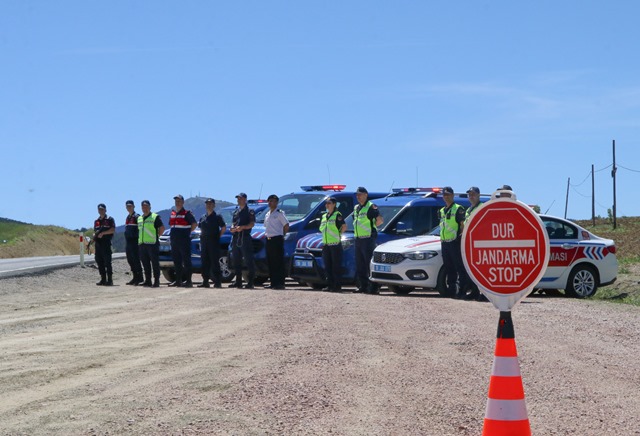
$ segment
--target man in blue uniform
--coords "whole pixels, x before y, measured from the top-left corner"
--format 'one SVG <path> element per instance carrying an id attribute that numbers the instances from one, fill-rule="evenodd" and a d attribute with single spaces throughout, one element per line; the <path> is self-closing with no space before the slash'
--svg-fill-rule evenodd
<path id="1" fill-rule="evenodd" d="M 440 233 L 443 264 L 445 271 L 447 292 L 451 298 L 462 299 L 466 294 L 467 274 L 462 260 L 461 249 L 461 236 L 465 218 L 465 209 L 454 202 L 454 190 L 449 186 L 442 188 L 442 196 L 446 206 L 439 210 L 440 218 Z"/>
<path id="2" fill-rule="evenodd" d="M 369 281 L 370 269 L 370 262 L 376 246 L 377 231 L 376 227 L 382 224 L 383 220 L 376 205 L 372 204 L 368 199 L 368 191 L 363 187 L 358 187 L 356 191 L 356 195 L 358 203 L 354 208 L 353 219 L 355 242 L 356 266 L 356 273 L 358 292 L 377 294 L 379 293 L 377 285 Z"/>
<path id="3" fill-rule="evenodd" d="M 209 282 L 213 275 L 214 288 L 221 288 L 220 250 L 220 238 L 226 231 L 226 225 L 222 217 L 215 212 L 215 199 L 209 198 L 205 201 L 206 213 L 200 218 L 198 226 L 201 228 L 201 237 L 200 235 L 201 247 L 202 271 L 203 283 L 197 286 L 206 288 L 210 287 Z"/>
<path id="4" fill-rule="evenodd" d="M 115 229 L 115 223 L 114 219 L 106 214 L 106 205 L 102 203 L 97 206 L 98 210 L 99 216 L 94 223 L 94 234 L 93 239 L 95 247 L 95 260 L 98 266 L 101 279 L 96 285 L 101 286 L 113 286 L 112 271 L 112 259 L 111 242 Z"/>
<path id="5" fill-rule="evenodd" d="M 139 215 L 135 211 L 135 206 L 133 200 L 128 200 L 126 203 L 126 209 L 128 212 L 125 222 L 125 224 L 126 257 L 132 272 L 132 279 L 125 284 L 129 285 L 138 285 L 144 281 L 139 255 L 138 238 L 138 219 Z"/>
<path id="6" fill-rule="evenodd" d="M 230 230 L 232 234 L 231 248 L 236 281 L 228 286 L 242 288 L 242 264 L 243 258 L 248 270 L 248 281 L 245 288 L 250 289 L 254 289 L 255 269 L 253 246 L 251 235 L 251 230 L 255 223 L 255 212 L 247 206 L 247 193 L 241 193 L 236 196 L 238 206 L 234 212 L 232 220 L 232 226 Z"/>
<path id="7" fill-rule="evenodd" d="M 279 197 L 273 194 L 268 197 L 268 202 L 269 210 L 266 214 L 264 223 L 266 236 L 266 250 L 267 260 L 271 284 L 269 288 L 279 290 L 285 289 L 284 241 L 284 235 L 289 231 L 289 223 L 283 212 L 277 208 Z"/>
<path id="8" fill-rule="evenodd" d="M 149 200 L 144 200 L 140 203 L 143 214 L 138 217 L 138 221 L 139 237 L 138 242 L 141 261 L 144 268 L 145 280 L 142 285 L 146 287 L 159 287 L 160 270 L 159 261 L 159 236 L 164 233 L 165 228 L 159 215 L 151 212 L 151 206 Z M 151 280 L 152 274 L 154 279 L 153 284 Z"/>
<path id="9" fill-rule="evenodd" d="M 184 209 L 184 197 L 181 195 L 174 196 L 175 208 L 171 213 L 170 218 L 170 225 L 171 231 L 170 235 L 171 251 L 176 274 L 176 281 L 169 286 L 193 287 L 191 273 L 192 266 L 191 257 L 191 232 L 197 227 L 197 222 L 193 215 L 190 211 Z"/>

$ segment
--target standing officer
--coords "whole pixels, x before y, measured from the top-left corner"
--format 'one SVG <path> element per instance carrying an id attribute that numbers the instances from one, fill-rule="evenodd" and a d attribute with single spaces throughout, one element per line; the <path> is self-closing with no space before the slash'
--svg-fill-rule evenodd
<path id="1" fill-rule="evenodd" d="M 376 245 L 377 231 L 376 227 L 382 224 L 383 220 L 379 213 L 377 206 L 368 201 L 368 191 L 363 187 L 358 187 L 356 191 L 356 195 L 358 203 L 354 209 L 354 217 L 353 221 L 355 238 L 356 268 L 356 278 L 359 279 L 358 286 L 358 292 L 362 292 L 374 294 L 379 294 L 377 286 L 369 281 L 370 267 L 370 262 Z"/>
<path id="2" fill-rule="evenodd" d="M 241 193 L 236 196 L 238 206 L 233 214 L 231 232 L 233 236 L 231 241 L 233 262 L 235 274 L 235 282 L 230 284 L 229 287 L 242 288 L 242 263 L 243 257 L 248 269 L 248 282 L 245 289 L 254 289 L 255 271 L 253 245 L 251 235 L 251 230 L 255 223 L 255 213 L 247 205 L 247 193 Z"/>
<path id="3" fill-rule="evenodd" d="M 209 281 L 213 275 L 214 288 L 221 288 L 220 250 L 220 238 L 226 231 L 226 225 L 221 215 L 216 214 L 215 210 L 215 199 L 209 198 L 205 201 L 206 213 L 200 218 L 198 226 L 201 230 L 201 235 L 200 239 L 201 243 L 202 271 L 203 283 L 197 287 L 210 288 Z"/>
<path id="4" fill-rule="evenodd" d="M 95 258 L 100 273 L 101 279 L 96 285 L 103 286 L 113 286 L 112 271 L 112 259 L 111 242 L 115 229 L 115 223 L 114 219 L 106 214 L 106 205 L 102 203 L 97 206 L 99 215 L 94 224 L 94 234 L 93 238 L 95 247 Z"/>
<path id="5" fill-rule="evenodd" d="M 159 287 L 160 270 L 159 259 L 159 236 L 163 234 L 165 229 L 160 216 L 151 212 L 150 202 L 147 200 L 142 200 L 141 207 L 143 214 L 138 217 L 138 240 L 140 256 L 144 269 L 145 279 L 143 285 L 146 287 Z M 152 272 L 154 280 L 152 285 L 151 279 Z"/>
<path id="6" fill-rule="evenodd" d="M 459 299 L 464 297 L 466 288 L 466 273 L 462 259 L 461 250 L 461 238 L 462 228 L 465 218 L 465 208 L 455 203 L 454 202 L 454 190 L 449 186 L 442 188 L 442 195 L 445 202 L 446 206 L 440 209 L 440 233 L 443 261 L 446 277 L 446 283 L 448 294 L 453 298 Z M 459 291 L 457 286 L 459 280 Z"/>
<path id="7" fill-rule="evenodd" d="M 139 215 L 135 211 L 135 206 L 133 200 L 128 200 L 126 203 L 126 209 L 128 212 L 125 222 L 126 257 L 131 269 L 133 277 L 130 281 L 125 284 L 130 285 L 137 285 L 144 281 L 139 255 L 138 240 L 139 235 L 138 230 L 138 219 Z"/>
<path id="8" fill-rule="evenodd" d="M 341 242 L 341 235 L 346 229 L 346 224 L 341 214 L 336 208 L 337 201 L 335 197 L 329 197 L 325 202 L 326 211 L 322 217 L 319 230 L 322 234 L 322 239 L 323 245 L 322 254 L 327 280 L 327 287 L 323 289 L 324 291 L 341 292 L 340 276 L 342 261 L 343 250 Z"/>
<path id="9" fill-rule="evenodd" d="M 190 211 L 184 209 L 184 197 L 179 194 L 174 197 L 175 207 L 170 216 L 170 225 L 171 231 L 170 235 L 171 251 L 175 269 L 176 277 L 176 281 L 169 285 L 179 287 L 192 287 L 191 268 L 192 268 L 191 255 L 191 233 L 197 226 L 197 222 L 193 215 Z"/>
<path id="10" fill-rule="evenodd" d="M 465 214 L 465 219 L 463 224 L 463 228 L 466 225 L 470 218 L 470 217 L 480 204 L 480 191 L 478 187 L 472 185 L 467 191 L 468 198 L 471 205 L 466 209 Z M 468 276 L 468 274 L 465 275 L 467 287 L 470 291 L 470 293 L 464 297 L 467 300 L 482 300 L 481 295 L 477 286 Z"/>
<path id="11" fill-rule="evenodd" d="M 284 241 L 284 235 L 289 231 L 289 223 L 283 212 L 277 208 L 279 197 L 274 194 L 268 196 L 268 203 L 269 211 L 266 213 L 264 222 L 266 237 L 266 252 L 271 284 L 268 288 L 279 290 L 285 289 Z"/>

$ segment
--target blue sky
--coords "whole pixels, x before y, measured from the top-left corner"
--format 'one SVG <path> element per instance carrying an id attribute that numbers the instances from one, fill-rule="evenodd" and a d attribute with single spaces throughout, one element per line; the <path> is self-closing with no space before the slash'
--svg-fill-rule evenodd
<path id="1" fill-rule="evenodd" d="M 254 197 L 298 191 L 300 185 L 332 182 L 386 191 L 391 187 L 451 185 L 460 192 L 475 184 L 486 193 L 505 183 L 512 185 L 519 199 L 560 216 L 564 214 L 567 179 L 571 177 L 568 217 L 591 217 L 591 164 L 596 171 L 596 213 L 605 217 L 612 203 L 611 140 L 616 139 L 618 170 L 618 215 L 640 216 L 640 206 L 632 192 L 640 180 L 640 69 L 638 52 L 640 3 L 633 1 L 446 2 L 424 1 L 253 1 L 231 2 L 209 1 L 0 1 L 0 140 L 3 192 L 9 195 L 0 208 L 0 216 L 38 224 L 54 224 L 74 228 L 92 226 L 97 204 L 104 201 L 119 225 L 124 222 L 126 199 L 149 199 L 156 210 L 172 206 L 174 194 L 211 196 L 231 202 L 240 190 Z"/>

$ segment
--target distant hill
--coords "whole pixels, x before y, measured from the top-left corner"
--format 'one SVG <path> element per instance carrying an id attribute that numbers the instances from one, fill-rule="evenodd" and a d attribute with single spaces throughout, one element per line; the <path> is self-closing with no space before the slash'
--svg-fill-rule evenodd
<path id="1" fill-rule="evenodd" d="M 113 217 L 116 219 L 116 223 L 121 223 L 116 228 L 116 232 L 112 242 L 115 252 L 124 252 L 126 243 L 124 237 L 125 226 L 123 222 L 126 217 L 126 211 L 122 211 L 125 213 Z M 190 210 L 197 220 L 204 214 L 206 213 L 205 203 L 204 203 L 207 197 L 199 197 L 198 196 L 185 199 L 185 209 Z M 160 215 L 165 227 L 168 227 L 169 220 L 172 208 L 157 211 L 152 208 L 152 211 Z M 216 199 L 216 210 L 236 204 L 221 200 Z M 137 207 L 136 211 L 141 214 L 141 212 Z"/>

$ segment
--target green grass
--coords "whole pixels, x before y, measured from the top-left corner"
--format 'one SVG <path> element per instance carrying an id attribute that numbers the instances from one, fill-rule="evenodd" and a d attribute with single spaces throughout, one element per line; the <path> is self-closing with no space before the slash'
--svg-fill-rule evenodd
<path id="1" fill-rule="evenodd" d="M 624 292 L 620 293 L 620 291 L 614 288 L 604 287 L 606 288 L 601 288 L 597 291 L 596 295 L 591 298 L 594 300 L 606 301 L 608 302 L 622 304 L 627 304 L 636 306 L 640 306 L 640 293 L 636 292 Z"/>
<path id="2" fill-rule="evenodd" d="M 0 243 L 5 244 L 10 244 L 14 243 L 17 239 L 24 236 L 30 232 L 35 226 L 25 223 L 4 219 L 0 219 Z M 6 243 L 3 241 L 7 241 Z"/>

